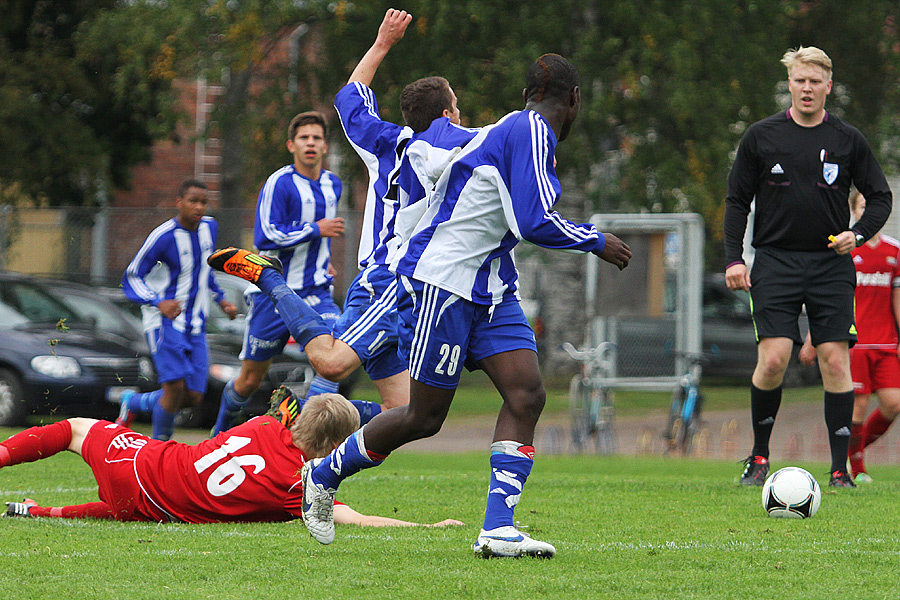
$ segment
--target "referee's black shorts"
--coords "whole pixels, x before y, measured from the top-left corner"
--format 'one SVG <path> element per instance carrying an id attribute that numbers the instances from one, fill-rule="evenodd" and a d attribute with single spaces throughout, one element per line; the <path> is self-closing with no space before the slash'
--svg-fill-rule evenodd
<path id="1" fill-rule="evenodd" d="M 856 271 L 850 255 L 838 255 L 831 251 L 804 252 L 765 247 L 757 249 L 751 272 L 751 307 L 757 341 L 767 337 L 786 337 L 802 344 L 798 320 L 805 303 L 812 342 L 815 347 L 823 342 L 846 341 L 852 347 L 857 341 L 854 319 L 854 296 L 856 281 Z"/>

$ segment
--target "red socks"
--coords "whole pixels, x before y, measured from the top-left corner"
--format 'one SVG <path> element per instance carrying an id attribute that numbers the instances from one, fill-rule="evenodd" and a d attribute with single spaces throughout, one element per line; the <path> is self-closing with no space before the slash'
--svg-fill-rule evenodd
<path id="1" fill-rule="evenodd" d="M 67 419 L 49 425 L 30 428 L 14 435 L 0 443 L 0 467 L 35 461 L 50 456 L 67 449 L 72 440 L 71 424 Z"/>
<path id="2" fill-rule="evenodd" d="M 884 417 L 879 408 L 876 408 L 869 416 L 866 420 L 863 426 L 862 435 L 864 440 L 863 445 L 864 447 L 869 445 L 881 437 L 887 430 L 890 426 L 893 420 L 888 420 Z"/>
<path id="3" fill-rule="evenodd" d="M 61 507 L 48 507 L 34 506 L 29 511 L 32 517 L 84 518 L 111 519 L 115 518 L 114 512 L 106 502 L 93 502 L 84 504 Z"/>
<path id="4" fill-rule="evenodd" d="M 861 423 L 853 423 L 851 426 L 851 432 L 849 450 L 848 450 L 851 472 L 854 476 L 859 473 L 865 471 L 863 448 L 864 450 L 863 439 L 863 429 L 864 425 Z"/>

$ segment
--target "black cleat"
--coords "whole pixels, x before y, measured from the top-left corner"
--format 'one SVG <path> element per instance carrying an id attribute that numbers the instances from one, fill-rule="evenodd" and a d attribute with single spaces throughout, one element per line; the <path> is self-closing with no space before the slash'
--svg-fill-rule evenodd
<path id="1" fill-rule="evenodd" d="M 274 268 L 279 274 L 283 274 L 283 265 L 277 257 L 264 256 L 241 249 L 231 247 L 215 251 L 208 259 L 207 263 L 212 269 L 242 278 L 252 283 L 256 283 L 264 268 Z"/>
<path id="2" fill-rule="evenodd" d="M 740 484 L 744 486 L 763 486 L 769 473 L 769 462 L 767 458 L 759 455 L 752 455 L 743 461 L 745 468 L 740 479 Z"/>
<path id="3" fill-rule="evenodd" d="M 847 472 L 840 470 L 836 470 L 831 473 L 829 484 L 830 487 L 849 488 L 853 488 L 857 487 Z"/>
<path id="4" fill-rule="evenodd" d="M 294 393 L 283 385 L 272 392 L 270 399 L 270 408 L 265 414 L 277 418 L 284 426 L 289 428 L 299 416 L 302 407 Z"/>
<path id="5" fill-rule="evenodd" d="M 37 503 L 33 500 L 26 498 L 21 502 L 7 502 L 7 509 L 3 516 L 8 517 L 22 517 L 27 518 L 32 516 L 30 512 L 31 507 L 37 506 Z"/>

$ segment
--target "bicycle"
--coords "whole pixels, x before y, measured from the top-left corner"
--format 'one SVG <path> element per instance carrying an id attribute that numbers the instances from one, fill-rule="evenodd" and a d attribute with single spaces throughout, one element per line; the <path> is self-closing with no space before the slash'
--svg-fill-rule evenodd
<path id="1" fill-rule="evenodd" d="M 562 346 L 569 356 L 581 363 L 581 373 L 573 377 L 569 389 L 572 443 L 577 452 L 581 452 L 591 436 L 594 438 L 595 452 L 610 453 L 615 452 L 616 442 L 613 428 L 614 406 L 614 392 L 603 380 L 609 378 L 613 370 L 613 352 L 615 345 L 609 342 L 603 342 L 595 348 L 584 350 L 579 350 L 566 341 Z"/>
<path id="2" fill-rule="evenodd" d="M 685 353 L 680 355 L 688 361 L 688 370 L 680 379 L 678 388 L 673 392 L 671 405 L 666 427 L 663 437 L 667 440 L 667 453 L 679 451 L 684 455 L 688 455 L 692 452 L 694 438 L 701 428 L 702 423 L 701 416 L 704 400 L 699 388 L 703 365 L 711 359 L 710 355 L 704 354 Z"/>

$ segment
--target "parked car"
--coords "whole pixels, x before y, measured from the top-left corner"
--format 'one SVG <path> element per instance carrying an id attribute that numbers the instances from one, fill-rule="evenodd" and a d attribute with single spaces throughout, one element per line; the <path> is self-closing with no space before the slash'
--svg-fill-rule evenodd
<path id="1" fill-rule="evenodd" d="M 56 412 L 109 417 L 116 414 L 118 401 L 122 392 L 128 389 L 137 391 L 151 389 L 153 375 L 152 362 L 148 356 L 135 351 L 119 336 L 101 330 L 96 319 L 86 318 L 44 288 L 39 279 L 23 275 L 0 272 L 0 425 L 21 425 L 28 414 Z"/>
<path id="2" fill-rule="evenodd" d="M 177 420 L 178 426 L 210 428 L 215 422 L 223 389 L 228 382 L 239 374 L 241 362 L 238 357 L 241 349 L 247 307 L 242 297 L 247 282 L 231 276 L 217 274 L 227 298 L 238 306 L 240 316 L 232 322 L 213 302 L 210 317 L 207 322 L 207 333 L 210 363 L 206 393 L 200 406 L 182 411 Z M 69 303 L 74 311 L 94 317 L 99 327 L 127 338 L 130 345 L 137 352 L 149 353 L 142 322 L 140 306 L 127 299 L 119 287 L 91 286 L 65 281 L 45 280 L 43 284 L 63 301 Z M 285 384 L 300 392 L 304 391 L 315 374 L 304 354 L 293 343 L 293 350 L 287 349 L 285 354 L 274 358 L 268 373 L 259 390 L 253 394 L 247 408 L 247 414 L 261 414 L 267 410 L 270 393 L 280 385 Z"/>
<path id="3" fill-rule="evenodd" d="M 711 275 L 704 279 L 702 314 L 702 351 L 710 357 L 703 370 L 704 379 L 712 378 L 749 381 L 757 362 L 757 347 L 750 309 L 749 293 L 742 291 L 733 291 L 728 288 L 722 275 Z M 675 351 L 676 324 L 674 317 L 668 315 L 661 317 L 620 317 L 615 319 L 616 375 L 620 377 L 637 378 L 674 374 L 677 357 Z M 816 384 L 820 377 L 817 365 L 807 366 L 798 361 L 799 344 L 794 349 L 785 377 L 784 385 L 790 387 Z M 805 336 L 808 328 L 805 314 L 800 317 L 801 335 Z"/>
<path id="4" fill-rule="evenodd" d="M 757 347 L 751 314 L 749 294 L 745 291 L 733 291 L 728 288 L 721 273 L 705 277 L 703 299 L 703 351 L 714 357 L 704 368 L 704 377 L 737 378 L 749 380 L 755 368 L 757 357 Z M 798 359 L 799 345 L 795 345 L 785 376 L 784 385 L 790 387 L 816 384 L 821 378 L 817 365 L 803 365 Z M 800 317 L 801 336 L 805 336 L 808 330 L 808 322 L 805 312 Z"/>

